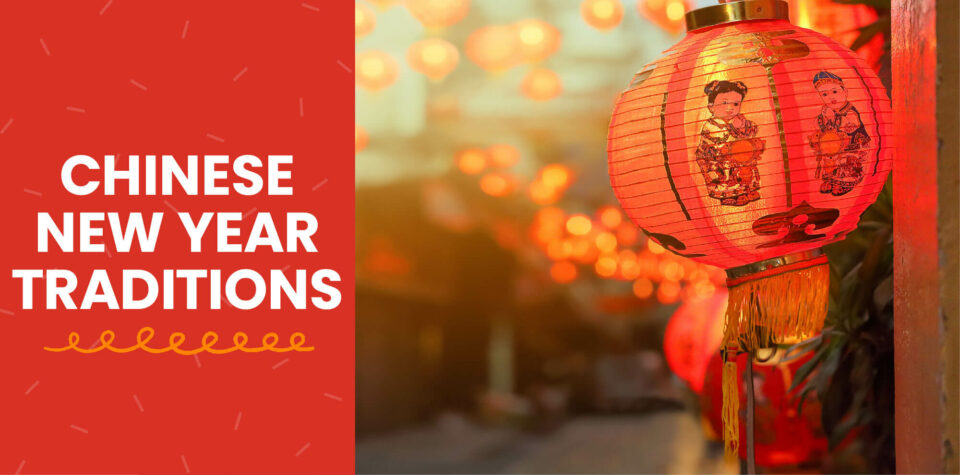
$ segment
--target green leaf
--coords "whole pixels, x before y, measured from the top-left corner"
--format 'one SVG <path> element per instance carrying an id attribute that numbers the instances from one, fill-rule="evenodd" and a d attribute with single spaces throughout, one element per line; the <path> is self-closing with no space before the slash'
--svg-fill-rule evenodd
<path id="1" fill-rule="evenodd" d="M 798 387 L 809 375 L 817 366 L 826 353 L 825 348 L 827 347 L 823 347 L 824 351 L 818 350 L 813 357 L 802 365 L 798 369 L 794 377 L 789 391 L 792 391 Z"/>

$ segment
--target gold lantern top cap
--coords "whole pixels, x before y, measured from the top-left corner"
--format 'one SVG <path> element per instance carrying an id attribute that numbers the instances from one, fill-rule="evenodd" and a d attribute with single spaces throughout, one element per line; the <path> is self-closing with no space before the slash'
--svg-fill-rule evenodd
<path id="1" fill-rule="evenodd" d="M 685 16 L 687 31 L 691 31 L 724 23 L 736 22 L 750 20 L 766 20 L 770 19 L 789 20 L 789 8 L 787 2 L 782 0 L 742 0 L 740 1 L 732 1 L 689 11 Z"/>

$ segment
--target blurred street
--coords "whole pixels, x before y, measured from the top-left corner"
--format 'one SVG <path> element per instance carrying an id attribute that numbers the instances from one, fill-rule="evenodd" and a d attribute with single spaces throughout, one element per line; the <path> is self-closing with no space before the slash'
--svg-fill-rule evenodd
<path id="1" fill-rule="evenodd" d="M 407 430 L 357 442 L 357 473 L 663 473 L 738 473 L 738 466 L 724 466 L 721 445 L 705 440 L 699 421 L 687 411 L 667 411 L 642 415 L 592 416 L 576 417 L 549 434 L 535 435 L 508 429 L 479 429 L 463 421 L 446 420 L 433 426 Z"/>

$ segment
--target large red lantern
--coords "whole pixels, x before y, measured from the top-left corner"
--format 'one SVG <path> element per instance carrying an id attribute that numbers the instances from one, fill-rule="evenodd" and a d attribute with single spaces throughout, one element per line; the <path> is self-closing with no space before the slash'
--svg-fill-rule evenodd
<path id="1" fill-rule="evenodd" d="M 892 163 L 891 136 L 892 120 L 888 99 L 880 81 L 860 56 L 825 36 L 789 23 L 786 1 L 774 0 L 745 0 L 704 8 L 687 13 L 688 35 L 657 60 L 642 68 L 619 98 L 609 127 L 608 148 L 609 172 L 613 189 L 626 213 L 652 239 L 677 254 L 726 269 L 730 294 L 722 349 L 728 357 L 810 337 L 822 328 L 828 300 L 829 268 L 819 247 L 840 240 L 857 226 L 861 213 L 874 201 L 885 182 Z M 728 452 L 736 452 L 739 441 L 736 388 L 736 367 L 731 360 L 724 368 L 727 402 L 724 432 Z"/>
<path id="2" fill-rule="evenodd" d="M 684 302 L 671 317 L 666 327 L 664 335 L 664 353 L 667 364 L 674 373 L 683 380 L 698 394 L 702 391 L 708 363 L 713 356 L 718 354 L 722 340 L 723 320 L 727 303 L 727 292 L 722 290 L 709 297 L 691 299 Z"/>

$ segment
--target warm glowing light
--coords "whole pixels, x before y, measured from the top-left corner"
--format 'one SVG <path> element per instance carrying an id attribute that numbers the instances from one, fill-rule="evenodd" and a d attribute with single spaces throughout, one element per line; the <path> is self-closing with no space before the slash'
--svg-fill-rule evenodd
<path id="1" fill-rule="evenodd" d="M 437 38 L 429 38 L 412 44 L 407 50 L 407 61 L 411 68 L 434 80 L 439 80 L 443 78 L 456 68 L 459 61 L 459 53 L 453 44 L 443 39 Z"/>
<path id="2" fill-rule="evenodd" d="M 648 251 L 643 251 L 638 255 L 637 262 L 641 275 L 652 278 L 658 277 L 659 273 L 658 260 L 657 256 Z"/>
<path id="3" fill-rule="evenodd" d="M 707 280 L 703 280 L 696 282 L 693 286 L 694 292 L 697 297 L 704 298 L 712 296 L 716 292 L 717 288 L 714 284 Z"/>
<path id="4" fill-rule="evenodd" d="M 641 299 L 645 299 L 650 297 L 654 291 L 654 287 L 653 282 L 645 278 L 641 278 L 636 280 L 633 284 L 632 288 L 634 295 Z"/>
<path id="5" fill-rule="evenodd" d="M 616 230 L 618 242 L 623 246 L 633 246 L 637 241 L 639 232 L 635 225 L 628 221 L 626 221 L 619 226 Z"/>
<path id="6" fill-rule="evenodd" d="M 456 159 L 458 168 L 464 173 L 470 175 L 475 175 L 480 173 L 486 168 L 487 162 L 487 157 L 484 151 L 479 149 L 467 149 L 458 153 Z"/>
<path id="7" fill-rule="evenodd" d="M 595 270 L 598 275 L 602 277 L 611 277 L 616 273 L 617 267 L 617 261 L 615 257 L 608 255 L 604 255 L 599 258 L 595 264 Z"/>
<path id="8" fill-rule="evenodd" d="M 427 28 L 441 28 L 450 26 L 462 20 L 467 14 L 470 8 L 470 0 L 406 0 L 405 4 L 410 13 Z"/>
<path id="9" fill-rule="evenodd" d="M 657 297 L 658 301 L 664 304 L 668 304 L 676 302 L 678 299 L 680 294 L 681 288 L 677 283 L 669 281 L 662 281 L 658 287 L 657 292 Z"/>
<path id="10" fill-rule="evenodd" d="M 569 283 L 576 279 L 577 275 L 577 269 L 575 265 L 568 261 L 560 261 L 553 264 L 550 269 L 550 276 L 554 281 L 562 284 Z"/>
<path id="11" fill-rule="evenodd" d="M 566 217 L 564 212 L 562 209 L 555 207 L 545 207 L 537 211 L 535 215 L 535 220 L 546 225 L 554 226 L 560 228 L 563 224 Z"/>
<path id="12" fill-rule="evenodd" d="M 597 248 L 602 252 L 612 252 L 616 250 L 617 246 L 617 242 L 616 238 L 614 234 L 609 232 L 602 232 L 597 235 L 595 239 L 595 243 Z"/>
<path id="13" fill-rule="evenodd" d="M 570 257 L 570 252 L 572 249 L 572 245 L 568 246 L 564 240 L 554 240 L 549 242 L 546 252 L 549 258 L 553 260 L 562 260 Z"/>
<path id="14" fill-rule="evenodd" d="M 489 195 L 497 197 L 505 196 L 509 194 L 513 191 L 514 185 L 513 179 L 508 175 L 500 173 L 490 173 L 483 176 L 480 181 L 480 186 L 483 191 Z"/>
<path id="15" fill-rule="evenodd" d="M 515 24 L 516 31 L 519 39 L 519 51 L 523 59 L 528 62 L 536 62 L 544 60 L 556 52 L 560 45 L 561 37 L 561 33 L 552 25 L 539 19 L 529 19 L 520 21 Z"/>
<path id="16" fill-rule="evenodd" d="M 587 24 L 601 31 L 611 29 L 619 25 L 622 20 L 624 12 L 623 6 L 619 0 L 584 0 L 580 6 L 581 15 Z"/>
<path id="17" fill-rule="evenodd" d="M 521 59 L 519 51 L 519 39 L 513 26 L 494 25 L 480 28 L 471 33 L 466 40 L 465 51 L 469 59 L 485 70 L 493 72 L 503 71 L 518 65 Z"/>
<path id="18" fill-rule="evenodd" d="M 617 207 L 611 206 L 605 206 L 600 209 L 598 214 L 600 222 L 608 229 L 616 229 L 623 221 L 621 212 Z"/>
<path id="19" fill-rule="evenodd" d="M 385 53 L 380 51 L 366 51 L 357 54 L 355 59 L 356 71 L 356 84 L 370 91 L 377 91 L 385 88 L 394 83 L 398 75 L 398 66 L 396 62 L 392 57 Z"/>
<path id="20" fill-rule="evenodd" d="M 647 246 L 650 251 L 655 254 L 663 254 L 666 250 L 660 245 L 651 239 L 647 241 Z"/>
<path id="21" fill-rule="evenodd" d="M 369 2 L 374 4 L 378 9 L 378 10 L 383 11 L 388 9 L 394 5 L 398 0 L 368 0 Z"/>
<path id="22" fill-rule="evenodd" d="M 369 137 L 368 134 L 364 128 L 358 125 L 355 125 L 355 153 L 358 153 L 365 149 L 369 141 Z"/>
<path id="23" fill-rule="evenodd" d="M 533 202 L 542 205 L 555 203 L 559 198 L 559 194 L 554 188 L 546 186 L 541 180 L 535 180 L 528 186 L 528 194 Z"/>
<path id="24" fill-rule="evenodd" d="M 520 158 L 520 153 L 518 149 L 512 145 L 508 144 L 497 144 L 487 147 L 487 153 L 493 166 L 501 168 L 509 168 L 519 162 Z"/>
<path id="25" fill-rule="evenodd" d="M 591 240 L 585 239 L 572 239 L 571 241 L 572 247 L 570 255 L 578 261 L 583 263 L 592 262 L 596 254 L 596 250 Z"/>
<path id="26" fill-rule="evenodd" d="M 620 275 L 623 279 L 630 280 L 636 279 L 640 274 L 640 269 L 637 263 L 636 259 L 631 260 L 627 260 L 621 259 L 618 263 Z"/>
<path id="27" fill-rule="evenodd" d="M 660 269 L 665 279 L 672 282 L 679 282 L 682 278 L 684 274 L 683 268 L 676 260 L 666 260 L 661 263 Z"/>
<path id="28" fill-rule="evenodd" d="M 571 174 L 569 168 L 561 164 L 551 164 L 546 166 L 541 170 L 540 175 L 541 179 L 545 185 L 551 188 L 561 188 L 566 187 L 569 183 Z"/>
<path id="29" fill-rule="evenodd" d="M 685 8 L 682 1 L 678 0 L 673 0 L 668 3 L 666 9 L 666 13 L 669 20 L 673 21 L 679 21 L 684 18 Z"/>
<path id="30" fill-rule="evenodd" d="M 588 234 L 592 227 L 592 223 L 589 217 L 581 214 L 577 214 L 568 218 L 566 225 L 567 231 L 574 235 L 582 236 Z"/>
<path id="31" fill-rule="evenodd" d="M 560 77 L 552 70 L 541 68 L 537 68 L 528 72 L 524 77 L 521 83 L 521 90 L 526 97 L 538 101 L 546 101 L 554 98 L 560 94 L 563 88 Z"/>
<path id="32" fill-rule="evenodd" d="M 685 11 L 690 9 L 692 3 L 688 0 L 639 0 L 637 3 L 637 8 L 639 12 L 644 18 L 665 30 L 672 33 L 678 33 L 684 30 L 684 21 Z"/>
<path id="33" fill-rule="evenodd" d="M 355 2 L 355 37 L 360 38 L 370 33 L 374 30 L 376 23 L 376 19 L 375 14 L 371 8 L 360 2 Z"/>

